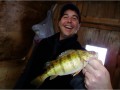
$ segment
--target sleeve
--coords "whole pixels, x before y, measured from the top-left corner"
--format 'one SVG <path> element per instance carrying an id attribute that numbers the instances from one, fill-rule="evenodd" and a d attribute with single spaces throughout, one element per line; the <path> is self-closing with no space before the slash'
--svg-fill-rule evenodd
<path id="1" fill-rule="evenodd" d="M 79 42 L 75 42 L 77 43 L 73 46 L 77 49 L 83 50 L 87 50 L 84 48 L 83 48 Z"/>
<path id="2" fill-rule="evenodd" d="M 38 60 L 39 58 L 40 60 L 40 54 L 42 57 L 42 52 L 45 46 L 44 38 L 39 44 L 36 48 L 35 46 L 35 49 L 34 49 L 29 61 L 28 62 L 24 71 L 21 75 L 16 84 L 14 88 L 15 89 L 21 89 L 30 88 L 34 88 L 34 86 L 30 85 L 30 81 L 36 76 L 37 73 L 38 75 L 38 72 L 34 70 L 38 70 L 37 69 L 40 63 L 37 63 L 42 61 Z M 41 66 L 42 68 L 42 65 Z"/>
<path id="3" fill-rule="evenodd" d="M 74 78 L 70 81 L 70 85 L 75 89 L 86 89 L 84 81 L 84 76 L 82 72 L 81 71 L 78 75 L 74 76 Z"/>

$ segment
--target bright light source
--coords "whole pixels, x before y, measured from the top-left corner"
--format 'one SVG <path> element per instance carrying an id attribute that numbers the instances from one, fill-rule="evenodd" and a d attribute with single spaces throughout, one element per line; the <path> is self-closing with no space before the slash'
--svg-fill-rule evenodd
<path id="1" fill-rule="evenodd" d="M 98 59 L 101 60 L 104 65 L 105 62 L 106 55 L 107 51 L 107 48 L 104 48 L 90 45 L 86 45 L 85 47 L 87 51 L 94 51 L 98 53 Z"/>

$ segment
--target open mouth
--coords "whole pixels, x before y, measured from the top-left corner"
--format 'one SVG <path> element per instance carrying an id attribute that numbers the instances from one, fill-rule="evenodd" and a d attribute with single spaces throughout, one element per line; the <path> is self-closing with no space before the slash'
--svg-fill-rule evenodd
<path id="1" fill-rule="evenodd" d="M 69 25 L 66 25 L 65 28 L 69 30 L 72 29 L 73 29 L 73 27 Z"/>

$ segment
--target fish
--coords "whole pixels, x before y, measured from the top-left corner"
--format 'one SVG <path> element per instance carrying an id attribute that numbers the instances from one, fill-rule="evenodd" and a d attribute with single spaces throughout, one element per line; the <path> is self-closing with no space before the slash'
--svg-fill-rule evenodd
<path id="1" fill-rule="evenodd" d="M 56 60 L 50 61 L 48 64 L 47 62 L 46 69 L 42 74 L 38 76 L 34 79 L 31 81 L 31 85 L 32 84 L 38 87 L 42 85 L 42 84 L 45 80 L 46 78 L 50 77 L 50 81 L 51 80 L 55 78 L 58 76 L 68 75 L 70 74 L 74 76 L 78 74 L 87 64 L 89 59 L 92 58 L 98 58 L 98 54 L 97 53 L 92 51 L 78 50 L 66 50 L 66 51 L 61 53 L 57 58 Z"/>

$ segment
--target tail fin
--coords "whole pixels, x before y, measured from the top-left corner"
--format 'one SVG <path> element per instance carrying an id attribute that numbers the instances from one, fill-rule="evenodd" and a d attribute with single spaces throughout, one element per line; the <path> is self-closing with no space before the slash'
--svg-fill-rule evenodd
<path id="1" fill-rule="evenodd" d="M 36 87 L 37 85 L 37 88 L 42 85 L 45 80 L 48 76 L 46 74 L 42 74 L 44 75 L 41 75 L 37 77 L 33 80 L 32 79 L 31 84 L 35 85 Z"/>

